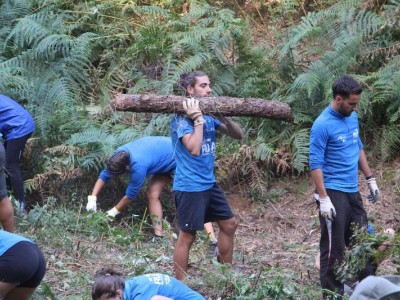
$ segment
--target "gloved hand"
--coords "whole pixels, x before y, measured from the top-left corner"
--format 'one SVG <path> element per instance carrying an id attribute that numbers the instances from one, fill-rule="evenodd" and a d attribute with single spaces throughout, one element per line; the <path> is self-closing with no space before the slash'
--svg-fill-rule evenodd
<path id="1" fill-rule="evenodd" d="M 113 207 L 113 208 L 107 211 L 107 216 L 114 218 L 120 213 L 116 207 Z"/>
<path id="2" fill-rule="evenodd" d="M 97 209 L 97 197 L 92 195 L 89 195 L 88 197 L 88 201 L 86 206 L 86 210 L 88 211 L 92 211 L 90 210 L 96 211 Z"/>
<path id="3" fill-rule="evenodd" d="M 377 186 L 376 179 L 372 177 L 367 180 L 368 187 L 370 191 L 370 195 L 367 196 L 368 200 L 374 203 L 379 199 L 379 190 Z"/>
<path id="4" fill-rule="evenodd" d="M 336 211 L 328 195 L 327 197 L 320 197 L 319 202 L 320 200 L 320 212 L 323 217 L 328 219 L 331 220 L 335 217 L 336 217 Z"/>
<path id="5" fill-rule="evenodd" d="M 193 98 L 186 99 L 188 100 L 183 101 L 183 107 L 188 117 L 192 119 L 194 121 L 194 125 L 201 125 L 205 123 L 202 113 L 199 106 L 199 101 Z"/>

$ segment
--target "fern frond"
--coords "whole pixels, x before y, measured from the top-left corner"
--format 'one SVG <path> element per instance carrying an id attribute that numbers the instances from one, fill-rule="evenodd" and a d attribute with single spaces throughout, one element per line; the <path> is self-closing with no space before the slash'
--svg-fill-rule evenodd
<path id="1" fill-rule="evenodd" d="M 284 56 L 288 53 L 289 50 L 293 48 L 304 38 L 310 35 L 319 30 L 320 26 L 319 25 L 319 21 L 321 20 L 322 16 L 316 13 L 310 12 L 306 16 L 301 18 L 301 23 L 297 26 L 293 28 L 289 34 L 290 38 L 288 42 L 284 45 L 279 56 L 279 59 L 282 60 Z"/>
<path id="2" fill-rule="evenodd" d="M 293 155 L 292 160 L 292 165 L 296 171 L 300 173 L 304 172 L 307 166 L 308 166 L 309 150 L 309 130 L 310 129 L 307 128 L 303 129 L 297 130 L 293 136 L 292 145 L 292 151 Z"/>
<path id="3" fill-rule="evenodd" d="M 265 143 L 261 143 L 257 145 L 256 145 L 254 153 L 255 153 L 255 159 L 261 159 L 259 160 L 268 162 L 272 161 L 273 156 L 275 153 L 275 149 L 270 145 Z"/>
<path id="4" fill-rule="evenodd" d="M 395 124 L 391 125 L 385 126 L 381 132 L 380 147 L 381 151 L 382 159 L 387 161 L 388 160 L 398 157 L 398 154 L 400 150 L 400 128 L 398 124 Z"/>
<path id="5" fill-rule="evenodd" d="M 140 6 L 138 5 L 128 5 L 124 7 L 125 12 L 128 9 L 132 9 L 136 14 L 140 16 L 144 14 L 147 14 L 155 16 L 161 16 L 167 18 L 167 19 L 171 17 L 171 15 L 170 11 L 159 6 L 151 5 Z"/>
<path id="6" fill-rule="evenodd" d="M 355 18 L 354 23 L 355 27 L 355 31 L 359 34 L 361 34 L 362 38 L 365 38 L 376 33 L 384 23 L 384 21 L 385 21 L 383 17 L 374 12 L 368 11 L 360 11 Z"/>
<path id="7" fill-rule="evenodd" d="M 45 25 L 48 17 L 46 13 L 39 13 L 32 15 L 28 16 L 21 19 L 19 21 L 10 33 L 6 41 L 13 40 L 15 45 L 21 48 L 25 48 L 27 46 L 32 46 L 33 44 L 38 42 L 47 36 L 51 35 L 51 30 Z"/>

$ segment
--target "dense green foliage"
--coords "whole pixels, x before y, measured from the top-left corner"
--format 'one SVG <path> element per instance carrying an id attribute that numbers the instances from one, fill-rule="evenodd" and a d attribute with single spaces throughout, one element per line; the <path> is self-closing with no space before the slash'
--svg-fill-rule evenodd
<path id="1" fill-rule="evenodd" d="M 249 146 L 248 151 L 238 151 L 239 146 L 226 139 L 223 144 L 228 154 L 234 152 L 237 167 L 232 178 L 245 179 L 261 191 L 268 177 L 302 172 L 306 170 L 308 153 L 308 130 L 313 120 L 329 101 L 331 84 L 335 78 L 348 72 L 362 82 L 364 89 L 360 115 L 367 143 L 385 160 L 393 158 L 400 148 L 399 133 L 399 33 L 399 1 L 393 0 L 384 3 L 352 0 L 339 1 L 329 7 L 315 7 L 296 23 L 292 8 L 304 5 L 301 1 L 285 2 L 270 9 L 277 18 L 291 12 L 292 23 L 286 35 L 275 35 L 279 45 L 252 44 L 248 23 L 236 16 L 232 10 L 202 1 L 191 1 L 187 12 L 182 12 L 182 3 L 178 1 L 163 1 L 150 4 L 133 1 L 81 1 L 7 0 L 0 7 L 1 24 L 0 55 L 0 92 L 24 103 L 34 116 L 38 128 L 34 135 L 40 139 L 36 143 L 49 154 L 44 157 L 34 157 L 34 173 L 45 174 L 58 166 L 59 171 L 70 171 L 79 168 L 92 171 L 100 169 L 104 160 L 116 146 L 143 135 L 156 134 L 168 135 L 168 116 L 121 113 L 112 112 L 107 105 L 116 91 L 132 93 L 181 93 L 175 84 L 182 73 L 201 68 L 211 75 L 215 95 L 276 99 L 289 103 L 295 114 L 295 124 L 247 118 L 241 120 L 247 131 L 244 144 Z M 220 163 L 221 175 L 232 165 Z M 37 181 L 32 181 L 32 188 L 38 187 Z M 93 112 L 91 106 L 101 109 Z"/>

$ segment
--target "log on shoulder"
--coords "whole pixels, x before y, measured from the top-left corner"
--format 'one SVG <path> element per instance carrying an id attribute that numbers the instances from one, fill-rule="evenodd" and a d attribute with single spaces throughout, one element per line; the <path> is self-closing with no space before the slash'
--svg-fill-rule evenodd
<path id="1" fill-rule="evenodd" d="M 293 116 L 291 108 L 286 104 L 278 101 L 268 100 L 257 98 L 239 98 L 219 96 L 220 97 L 205 97 L 197 98 L 200 102 L 200 107 L 204 114 L 211 114 L 216 117 L 221 116 L 246 116 L 268 118 L 293 122 Z M 182 96 L 145 94 L 141 95 L 123 94 L 117 94 L 110 104 L 118 111 L 144 112 L 165 113 L 184 113 L 182 102 L 186 97 Z"/>

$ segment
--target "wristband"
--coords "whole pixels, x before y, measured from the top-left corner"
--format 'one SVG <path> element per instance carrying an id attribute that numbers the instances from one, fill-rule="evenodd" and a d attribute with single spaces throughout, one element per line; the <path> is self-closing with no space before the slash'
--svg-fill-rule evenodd
<path id="1" fill-rule="evenodd" d="M 374 178 L 374 176 L 372 175 L 368 176 L 366 176 L 366 180 L 368 180 L 372 178 Z"/>

